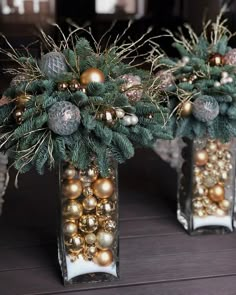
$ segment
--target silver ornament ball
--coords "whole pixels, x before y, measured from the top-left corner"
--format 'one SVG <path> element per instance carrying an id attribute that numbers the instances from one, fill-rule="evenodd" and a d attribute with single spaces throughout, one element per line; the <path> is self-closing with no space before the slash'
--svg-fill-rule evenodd
<path id="1" fill-rule="evenodd" d="M 47 78 L 51 79 L 55 79 L 59 77 L 63 73 L 68 71 L 68 66 L 67 66 L 65 58 L 63 54 L 59 52 L 50 52 L 44 55 L 43 55 L 39 64 L 40 68 L 42 72 Z"/>
<path id="2" fill-rule="evenodd" d="M 132 120 L 130 115 L 126 115 L 124 116 L 122 121 L 124 126 L 128 126 L 132 125 Z"/>
<path id="3" fill-rule="evenodd" d="M 125 94 L 128 98 L 130 102 L 135 102 L 139 101 L 142 97 L 143 91 L 141 82 L 141 78 L 139 76 L 130 74 L 126 74 L 120 77 L 120 78 L 124 80 L 125 82 L 122 86 L 121 84 L 121 89 Z"/>
<path id="4" fill-rule="evenodd" d="M 48 125 L 51 130 L 56 134 L 64 136 L 73 134 L 78 128 L 79 127 L 80 119 L 80 112 L 77 106 L 76 106 L 69 102 L 65 101 L 59 101 L 61 102 L 57 102 L 49 109 L 48 114 Z"/>
<path id="5" fill-rule="evenodd" d="M 125 111 L 122 109 L 120 108 L 118 108 L 115 110 L 117 118 L 121 119 L 122 118 L 125 116 Z"/>
<path id="6" fill-rule="evenodd" d="M 138 117 L 135 115 L 133 114 L 129 117 L 131 117 L 131 125 L 136 125 L 138 122 Z"/>
<path id="7" fill-rule="evenodd" d="M 192 112 L 193 116 L 198 120 L 202 122 L 206 122 L 214 120 L 218 115 L 219 113 L 219 105 L 215 98 L 211 96 L 204 95 L 199 97 L 193 102 L 193 107 Z"/>

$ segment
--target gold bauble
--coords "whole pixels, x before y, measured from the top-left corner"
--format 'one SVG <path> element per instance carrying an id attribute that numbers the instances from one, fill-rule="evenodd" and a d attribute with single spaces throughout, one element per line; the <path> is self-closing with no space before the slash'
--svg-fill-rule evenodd
<path id="1" fill-rule="evenodd" d="M 89 68 L 82 73 L 80 77 L 80 84 L 81 82 L 82 86 L 86 86 L 91 82 L 96 82 L 103 83 L 105 81 L 105 77 L 102 71 L 96 68 Z"/>
<path id="2" fill-rule="evenodd" d="M 104 267 L 111 265 L 109 264 L 112 264 L 113 260 L 113 254 L 111 250 L 99 250 L 96 254 L 94 258 L 94 262 L 101 266 L 105 266 Z"/>
<path id="3" fill-rule="evenodd" d="M 203 209 L 197 209 L 196 211 L 195 209 L 195 214 L 200 217 L 205 217 L 206 215 L 206 211 Z"/>
<path id="4" fill-rule="evenodd" d="M 63 203 L 63 216 L 67 219 L 78 219 L 82 216 L 83 212 L 83 208 L 81 204 L 75 200 L 68 200 Z"/>
<path id="5" fill-rule="evenodd" d="M 96 216 L 97 215 L 93 215 L 89 214 L 88 215 L 84 215 L 80 218 L 79 223 L 79 229 L 83 232 L 87 233 L 91 233 L 97 230 L 98 226 L 98 220 Z"/>
<path id="6" fill-rule="evenodd" d="M 84 257 L 86 260 L 90 260 L 93 259 L 96 254 L 97 254 L 97 250 L 98 250 L 96 246 L 94 245 L 90 246 L 92 245 L 88 246 L 84 249 L 83 255 L 84 253 Z"/>
<path id="7" fill-rule="evenodd" d="M 60 84 L 59 82 L 57 86 L 59 91 L 63 91 L 67 90 L 69 85 L 67 84 L 69 83 L 64 82 L 60 82 Z"/>
<path id="8" fill-rule="evenodd" d="M 89 196 L 85 198 L 84 199 L 82 203 L 84 208 L 84 209 L 89 211 L 95 209 L 97 204 L 97 199 L 95 197 L 90 195 L 91 196 Z"/>
<path id="9" fill-rule="evenodd" d="M 25 106 L 26 103 L 30 100 L 32 96 L 31 95 L 23 94 L 19 96 L 16 98 L 16 104 L 21 107 L 21 106 Z"/>
<path id="10" fill-rule="evenodd" d="M 79 90 L 80 88 L 80 83 L 75 79 L 74 79 L 70 82 L 69 87 L 70 91 L 74 92 Z"/>
<path id="11" fill-rule="evenodd" d="M 88 245 L 92 245 L 96 243 L 96 235 L 94 233 L 90 233 L 85 236 L 85 240 Z"/>
<path id="12" fill-rule="evenodd" d="M 114 232 L 117 226 L 116 222 L 110 218 L 104 218 L 106 219 L 102 219 L 101 222 L 101 227 L 106 231 L 110 232 Z"/>
<path id="13" fill-rule="evenodd" d="M 224 56 L 218 53 L 213 53 L 215 54 L 211 54 L 208 60 L 210 65 L 213 66 L 220 66 L 224 65 Z"/>
<path id="14" fill-rule="evenodd" d="M 113 194 L 114 190 L 114 184 L 112 180 L 108 178 L 99 178 L 101 179 L 97 179 L 93 185 L 94 194 L 99 198 L 104 199 L 108 198 Z"/>
<path id="15" fill-rule="evenodd" d="M 216 152 L 218 147 L 217 148 L 217 143 L 214 141 L 213 141 L 209 142 L 209 144 L 207 146 L 207 150 L 210 152 L 214 152 L 212 153 Z"/>
<path id="16" fill-rule="evenodd" d="M 196 201 L 198 200 L 194 201 L 193 202 L 193 208 L 195 209 L 199 209 L 203 208 L 203 203 L 200 201 Z"/>
<path id="17" fill-rule="evenodd" d="M 187 117 L 191 115 L 192 111 L 192 103 L 189 101 L 182 103 L 180 107 L 180 113 L 181 117 Z"/>
<path id="18" fill-rule="evenodd" d="M 220 178 L 222 181 L 226 181 L 228 178 L 228 172 L 226 171 L 220 171 Z"/>
<path id="19" fill-rule="evenodd" d="M 201 185 L 197 186 L 195 192 L 197 195 L 204 196 L 208 194 L 208 192 L 207 188 L 206 188 L 203 186 L 199 186 Z"/>
<path id="20" fill-rule="evenodd" d="M 99 249 L 106 250 L 112 247 L 114 240 L 114 235 L 113 233 L 104 231 L 105 230 L 99 230 L 97 234 L 97 240 L 96 244 Z"/>
<path id="21" fill-rule="evenodd" d="M 215 212 L 217 216 L 221 217 L 225 216 L 225 211 L 223 209 L 219 208 L 217 208 L 217 210 Z"/>
<path id="22" fill-rule="evenodd" d="M 81 251 L 83 249 L 84 243 L 84 238 L 79 234 L 75 234 L 74 236 L 67 239 L 65 243 L 65 244 L 69 250 L 76 251 Z"/>
<path id="23" fill-rule="evenodd" d="M 197 151 L 195 154 L 195 162 L 197 166 L 204 166 L 208 161 L 208 154 L 206 150 L 199 150 L 201 151 Z"/>
<path id="24" fill-rule="evenodd" d="M 22 116 L 24 112 L 24 109 L 26 108 L 22 107 L 18 107 L 14 110 L 13 115 L 13 116 L 17 124 L 20 125 L 22 122 Z"/>
<path id="25" fill-rule="evenodd" d="M 212 215 L 214 215 L 216 211 L 218 208 L 218 206 L 214 203 L 209 203 L 205 208 L 205 209 L 207 213 L 207 214 Z"/>
<path id="26" fill-rule="evenodd" d="M 75 221 L 70 220 L 65 222 L 63 227 L 63 231 L 65 235 L 71 237 L 75 235 L 76 233 L 77 235 L 77 229 L 78 231 L 77 225 Z"/>
<path id="27" fill-rule="evenodd" d="M 222 185 L 218 184 L 216 184 L 216 185 L 209 189 L 208 194 L 208 196 L 212 201 L 217 202 L 222 202 L 220 201 L 224 200 L 224 187 Z"/>
<path id="28" fill-rule="evenodd" d="M 73 179 L 76 175 L 76 170 L 74 166 L 72 165 L 68 165 L 68 166 L 64 168 L 63 173 L 63 179 Z"/>
<path id="29" fill-rule="evenodd" d="M 80 180 L 84 183 L 89 183 L 94 182 L 97 178 L 99 174 L 99 172 L 96 166 L 90 166 L 88 169 L 84 170 L 80 170 L 79 175 Z"/>
<path id="30" fill-rule="evenodd" d="M 102 200 L 98 202 L 96 209 L 96 214 L 100 217 L 111 217 L 112 213 L 113 214 L 115 210 L 115 203 L 107 200 Z"/>
<path id="31" fill-rule="evenodd" d="M 219 207 L 223 210 L 225 211 L 229 210 L 230 206 L 230 204 L 229 200 L 224 199 L 224 200 L 219 203 Z"/>
<path id="32" fill-rule="evenodd" d="M 202 199 L 202 203 L 204 207 L 208 207 L 211 203 L 212 205 L 212 202 L 209 198 L 204 196 Z"/>
<path id="33" fill-rule="evenodd" d="M 70 199 L 75 199 L 79 197 L 81 195 L 82 191 L 82 185 L 80 181 L 81 180 L 75 179 L 71 179 L 63 181 L 62 186 L 62 194 L 66 197 Z"/>
<path id="34" fill-rule="evenodd" d="M 83 190 L 83 195 L 86 197 L 94 195 L 93 194 L 93 190 L 89 185 L 87 188 L 86 186 Z"/>

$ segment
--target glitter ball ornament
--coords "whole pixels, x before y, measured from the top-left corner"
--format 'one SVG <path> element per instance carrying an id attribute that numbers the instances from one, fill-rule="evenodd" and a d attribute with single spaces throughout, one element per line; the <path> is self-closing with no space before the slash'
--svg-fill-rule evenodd
<path id="1" fill-rule="evenodd" d="M 206 122 L 214 120 L 218 115 L 219 113 L 219 105 L 215 98 L 210 96 L 204 95 L 200 97 L 199 97 L 195 100 L 193 104 L 192 113 L 196 119 L 202 122 Z"/>
<path id="2" fill-rule="evenodd" d="M 89 215 L 84 215 L 80 218 L 79 223 L 79 229 L 83 232 L 87 233 L 91 233 L 97 230 L 98 226 L 98 220 L 96 216 L 97 215 L 93 215 L 87 214 Z"/>
<path id="3" fill-rule="evenodd" d="M 109 201 L 105 199 L 100 201 L 99 201 L 96 208 L 96 212 L 97 216 L 102 217 L 111 217 L 112 215 L 115 211 L 116 207 L 114 202 Z"/>
<path id="4" fill-rule="evenodd" d="M 65 58 L 63 54 L 59 52 L 50 52 L 42 56 L 41 60 L 39 65 L 41 70 L 46 77 L 50 79 L 55 79 L 65 72 L 67 72 L 68 69 Z"/>
<path id="5" fill-rule="evenodd" d="M 156 75 L 157 78 L 160 83 L 159 85 L 160 89 L 164 90 L 173 85 L 174 81 L 174 77 L 171 72 L 163 70 L 161 70 L 157 72 Z"/>
<path id="6" fill-rule="evenodd" d="M 78 128 L 80 121 L 80 112 L 78 108 L 79 107 L 77 107 L 71 103 L 66 101 L 60 101 L 53 104 L 53 106 L 49 109 L 48 116 L 48 125 L 51 130 L 55 133 L 61 135 L 70 135 L 75 132 Z"/>
<path id="7" fill-rule="evenodd" d="M 224 56 L 224 60 L 225 64 L 230 65 L 236 65 L 236 49 L 232 49 Z"/>
<path id="8" fill-rule="evenodd" d="M 130 74 L 126 74 L 121 77 L 119 77 L 125 81 L 126 82 L 122 85 L 121 86 L 121 91 L 125 93 L 125 94 L 128 98 L 130 102 L 135 102 L 139 101 L 142 97 L 143 91 L 141 83 L 141 79 L 139 76 Z"/>

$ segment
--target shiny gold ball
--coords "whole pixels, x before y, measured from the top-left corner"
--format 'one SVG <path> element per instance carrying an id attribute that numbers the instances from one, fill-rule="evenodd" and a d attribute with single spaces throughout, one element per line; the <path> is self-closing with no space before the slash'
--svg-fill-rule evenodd
<path id="1" fill-rule="evenodd" d="M 215 53 L 211 55 L 210 56 L 208 60 L 210 65 L 213 66 L 220 66 L 224 65 L 224 59 L 223 55 L 222 55 L 218 53 Z"/>
<path id="2" fill-rule="evenodd" d="M 96 239 L 97 239 L 95 234 L 94 233 L 90 233 L 85 236 L 85 240 L 87 244 L 92 245 L 96 243 Z"/>
<path id="3" fill-rule="evenodd" d="M 208 207 L 211 203 L 212 205 L 212 202 L 208 197 L 204 196 L 202 199 L 202 203 L 204 207 Z"/>
<path id="4" fill-rule="evenodd" d="M 66 197 L 70 199 L 75 199 L 79 197 L 81 195 L 82 191 L 82 185 L 80 181 L 81 180 L 75 179 L 71 179 L 63 181 L 62 186 L 62 194 Z"/>
<path id="5" fill-rule="evenodd" d="M 206 165 L 206 164 L 208 161 L 208 154 L 206 150 L 199 150 L 201 151 L 197 151 L 195 154 L 195 162 L 197 166 L 202 166 Z"/>
<path id="6" fill-rule="evenodd" d="M 218 147 L 217 148 L 217 143 L 215 141 L 211 141 L 207 146 L 207 150 L 211 153 L 212 151 L 213 153 L 217 151 Z"/>
<path id="7" fill-rule="evenodd" d="M 100 201 L 99 201 L 96 208 L 96 214 L 100 217 L 111 217 L 111 216 L 114 212 L 116 208 L 115 203 L 107 200 L 105 199 Z"/>
<path id="8" fill-rule="evenodd" d="M 26 103 L 30 100 L 32 96 L 31 95 L 23 94 L 19 96 L 16 98 L 16 104 L 19 106 L 25 106 Z"/>
<path id="9" fill-rule="evenodd" d="M 180 113 L 181 117 L 187 117 L 191 115 L 192 111 L 192 103 L 189 101 L 182 103 L 180 107 Z"/>
<path id="10" fill-rule="evenodd" d="M 89 186 L 85 187 L 83 190 L 83 195 L 86 197 L 94 195 L 93 194 L 93 189 Z"/>
<path id="11" fill-rule="evenodd" d="M 60 82 L 60 84 L 59 82 L 57 86 L 59 91 L 63 91 L 67 90 L 69 85 L 67 84 L 69 83 L 64 82 Z"/>
<path id="12" fill-rule="evenodd" d="M 225 211 L 229 210 L 230 206 L 230 204 L 229 200 L 224 199 L 224 200 L 219 203 L 219 207 L 223 210 Z"/>
<path id="13" fill-rule="evenodd" d="M 116 229 L 117 225 L 115 221 L 108 217 L 109 218 L 102 219 L 101 222 L 101 227 L 106 231 L 110 232 L 114 232 Z"/>
<path id="14" fill-rule="evenodd" d="M 100 178 L 95 181 L 93 185 L 94 194 L 99 198 L 104 199 L 108 198 L 113 194 L 114 190 L 114 184 L 112 180 L 108 178 Z"/>
<path id="15" fill-rule="evenodd" d="M 205 209 L 197 209 L 196 211 L 195 209 L 195 214 L 200 217 L 205 217 L 206 216 L 206 212 Z"/>
<path id="16" fill-rule="evenodd" d="M 205 207 L 205 209 L 207 213 L 207 214 L 212 215 L 214 215 L 216 211 L 218 208 L 218 207 L 215 203 L 211 203 Z"/>
<path id="17" fill-rule="evenodd" d="M 84 251 L 83 255 L 84 253 L 84 257 L 86 260 L 90 260 L 93 259 L 96 254 L 97 254 L 97 250 L 98 250 L 96 246 L 94 245 L 90 246 L 92 245 L 85 247 Z"/>
<path id="18" fill-rule="evenodd" d="M 220 180 L 225 181 L 228 179 L 228 172 L 226 171 L 220 171 Z"/>
<path id="19" fill-rule="evenodd" d="M 224 196 L 225 192 L 224 191 L 224 187 L 222 185 L 218 184 L 216 184 L 216 185 L 209 189 L 208 194 L 208 196 L 212 201 L 217 202 L 222 202 L 220 201 L 224 200 Z"/>
<path id="20" fill-rule="evenodd" d="M 63 231 L 65 235 L 71 237 L 75 235 L 76 233 L 77 235 L 77 229 L 78 231 L 77 225 L 75 221 L 70 220 L 65 222 L 63 227 Z"/>
<path id="21" fill-rule="evenodd" d="M 68 165 L 68 166 L 64 168 L 63 173 L 63 179 L 73 179 L 76 175 L 76 170 L 74 166 L 72 165 Z"/>
<path id="22" fill-rule="evenodd" d="M 92 215 L 88 214 L 90 215 L 84 215 L 80 218 L 79 223 L 79 229 L 83 232 L 87 233 L 91 233 L 97 230 L 98 226 L 98 220 L 96 216 L 97 215 Z"/>
<path id="23" fill-rule="evenodd" d="M 73 251 L 81 251 L 83 249 L 84 243 L 84 238 L 79 234 L 75 234 L 74 236 L 69 238 L 65 241 L 65 246 L 66 244 L 67 248 Z"/>
<path id="24" fill-rule="evenodd" d="M 200 185 L 196 187 L 195 193 L 198 195 L 202 196 L 206 196 L 208 193 L 208 189 L 203 186 L 200 186 Z"/>
<path id="25" fill-rule="evenodd" d="M 99 250 L 96 254 L 94 258 L 94 262 L 101 266 L 110 266 L 108 265 L 112 264 L 113 260 L 113 254 L 111 250 Z"/>
<path id="26" fill-rule="evenodd" d="M 82 73 L 80 77 L 80 84 L 81 82 L 82 86 L 86 86 L 91 82 L 96 82 L 103 83 L 105 81 L 105 77 L 102 71 L 96 68 L 89 68 Z"/>
<path id="27" fill-rule="evenodd" d="M 112 247 L 114 240 L 114 234 L 110 232 L 107 232 L 103 230 L 99 230 L 97 234 L 97 242 L 96 244 L 99 249 L 106 250 Z"/>
<path id="28" fill-rule="evenodd" d="M 79 175 L 80 180 L 84 183 L 89 183 L 93 182 L 98 178 L 99 172 L 96 166 L 92 166 L 87 169 L 85 170 L 80 170 Z"/>
<path id="29" fill-rule="evenodd" d="M 80 88 L 80 83 L 75 79 L 74 79 L 70 82 L 69 87 L 70 91 L 74 92 L 79 90 Z"/>
<path id="30" fill-rule="evenodd" d="M 195 209 L 199 209 L 203 208 L 203 203 L 200 201 L 196 201 L 198 200 L 194 201 L 193 202 L 193 208 Z"/>
<path id="31" fill-rule="evenodd" d="M 118 118 L 116 112 L 117 111 L 113 108 L 109 108 L 102 110 L 99 114 L 98 112 L 97 118 L 104 121 L 106 124 L 111 126 L 115 124 Z"/>
<path id="32" fill-rule="evenodd" d="M 20 125 L 22 122 L 22 116 L 24 112 L 24 107 L 19 107 L 15 109 L 13 113 L 13 116 L 17 124 Z"/>
<path id="33" fill-rule="evenodd" d="M 64 202 L 63 205 L 62 213 L 66 220 L 67 219 L 78 219 L 82 216 L 83 212 L 83 208 L 81 204 L 78 202 L 74 200 L 68 200 Z"/>
<path id="34" fill-rule="evenodd" d="M 217 208 L 216 212 L 215 212 L 217 216 L 221 217 L 225 216 L 225 211 L 220 208 Z"/>
<path id="35" fill-rule="evenodd" d="M 97 199 L 95 197 L 90 195 L 91 196 L 89 196 L 85 198 L 84 199 L 82 204 L 83 204 L 84 209 L 89 211 L 95 209 L 97 205 Z"/>

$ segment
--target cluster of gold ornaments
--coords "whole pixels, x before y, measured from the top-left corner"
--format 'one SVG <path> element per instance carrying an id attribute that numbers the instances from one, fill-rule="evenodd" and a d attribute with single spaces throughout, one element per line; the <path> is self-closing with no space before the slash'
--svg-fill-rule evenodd
<path id="1" fill-rule="evenodd" d="M 25 110 L 25 104 L 30 100 L 31 96 L 27 94 L 22 94 L 18 96 L 17 95 L 15 102 L 16 100 L 16 107 L 13 113 L 13 116 L 17 124 L 20 125 L 22 122 L 22 116 Z"/>
<path id="2" fill-rule="evenodd" d="M 114 259 L 115 238 L 117 226 L 116 221 L 117 208 L 115 190 L 115 177 L 112 170 L 109 178 L 104 178 L 100 177 L 98 169 L 95 165 L 90 166 L 88 170 L 76 170 L 75 167 L 69 164 L 64 168 L 62 178 L 63 210 L 62 208 L 63 220 L 63 226 L 66 249 L 72 261 L 79 259 L 81 254 L 83 259 L 92 261 L 101 266 L 108 266 L 113 263 Z"/>
<path id="3" fill-rule="evenodd" d="M 205 146 L 200 148 L 195 151 L 194 166 L 194 179 L 195 183 L 194 190 L 194 197 L 192 203 L 195 215 L 201 217 L 205 217 L 209 215 L 217 216 L 219 217 L 227 215 L 230 208 L 230 201 L 225 198 L 225 192 L 228 182 L 230 173 L 233 168 L 231 164 L 231 153 L 229 149 L 231 145 L 228 143 L 224 144 L 219 141 L 213 140 L 208 140 Z"/>

